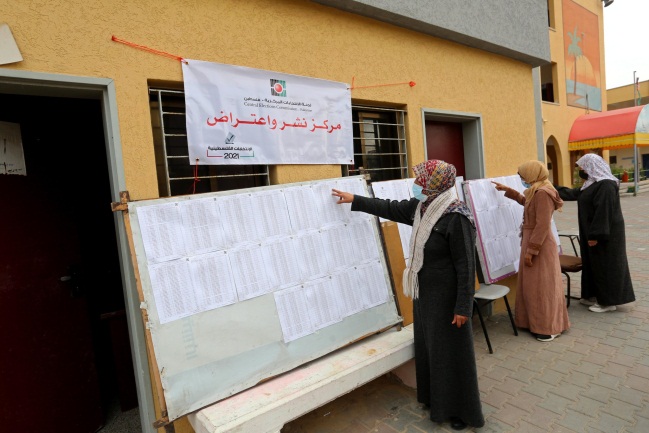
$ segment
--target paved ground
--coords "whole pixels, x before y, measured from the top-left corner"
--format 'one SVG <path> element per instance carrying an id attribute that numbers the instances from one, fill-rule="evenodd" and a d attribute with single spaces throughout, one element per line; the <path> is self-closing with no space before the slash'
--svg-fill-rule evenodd
<path id="1" fill-rule="evenodd" d="M 590 312 L 573 299 L 569 312 L 572 328 L 554 342 L 540 343 L 527 332 L 514 336 L 506 313 L 494 315 L 487 323 L 495 354 L 488 353 L 479 322 L 474 321 L 475 346 L 483 408 L 487 424 L 478 432 L 649 432 L 649 194 L 621 197 L 626 222 L 627 250 L 637 301 L 631 309 L 600 314 Z M 394 433 L 451 432 L 450 425 L 430 422 L 426 411 L 416 402 L 415 391 L 398 382 L 391 374 L 380 378 L 286 425 L 281 433 Z M 576 202 L 567 202 L 564 212 L 555 214 L 555 221 L 559 230 L 577 230 Z M 580 274 L 572 274 L 572 294 L 579 294 Z M 569 241 L 562 237 L 563 248 L 572 251 Z"/>

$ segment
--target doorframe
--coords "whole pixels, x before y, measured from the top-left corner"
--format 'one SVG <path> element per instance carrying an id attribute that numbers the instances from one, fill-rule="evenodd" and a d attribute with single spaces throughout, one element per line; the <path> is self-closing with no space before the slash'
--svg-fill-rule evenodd
<path id="1" fill-rule="evenodd" d="M 86 77 L 8 69 L 0 69 L 0 93 L 23 95 L 94 99 L 101 101 L 105 143 L 106 147 L 110 186 L 112 201 L 120 202 L 119 192 L 126 190 L 117 106 L 117 101 L 114 80 L 109 78 Z M 156 420 L 155 414 L 153 396 L 143 323 L 140 308 L 140 304 L 122 212 L 113 212 L 118 246 L 118 250 L 131 348 L 133 358 L 141 428 L 144 433 L 156 433 L 152 423 Z"/>
<path id="2" fill-rule="evenodd" d="M 465 166 L 465 180 L 478 179 L 486 178 L 486 173 L 484 161 L 483 133 L 482 128 L 482 116 L 477 113 L 469 113 L 426 108 L 422 108 L 422 124 L 425 160 L 428 160 L 427 149 L 426 126 L 426 121 L 435 121 L 459 123 L 462 125 L 463 143 Z"/>

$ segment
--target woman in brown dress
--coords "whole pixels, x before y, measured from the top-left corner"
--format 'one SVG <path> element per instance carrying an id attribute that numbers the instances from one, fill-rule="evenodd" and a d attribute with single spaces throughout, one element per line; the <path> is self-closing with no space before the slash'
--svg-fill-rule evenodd
<path id="1" fill-rule="evenodd" d="M 551 231 L 552 216 L 554 211 L 561 209 L 563 203 L 558 193 L 548 179 L 548 170 L 541 161 L 530 161 L 519 166 L 518 173 L 526 189 L 523 194 L 504 185 L 494 182 L 498 191 L 505 191 L 505 196 L 524 206 L 520 263 L 518 277 L 515 310 L 515 322 L 518 327 L 529 330 L 540 341 L 551 341 L 567 330 L 570 326 L 563 290 L 557 243 Z"/>

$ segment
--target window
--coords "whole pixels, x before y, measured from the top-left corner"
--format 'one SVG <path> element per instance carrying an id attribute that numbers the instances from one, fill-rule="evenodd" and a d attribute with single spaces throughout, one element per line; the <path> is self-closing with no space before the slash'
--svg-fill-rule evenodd
<path id="1" fill-rule="evenodd" d="M 159 191 L 161 196 L 174 196 L 188 194 L 230 190 L 269 185 L 268 165 L 189 165 L 185 112 L 184 91 L 149 88 L 150 103 Z"/>
<path id="2" fill-rule="evenodd" d="M 184 95 L 184 91 L 158 88 L 149 88 L 150 104 L 159 192 L 161 196 L 171 196 L 265 186 L 270 184 L 268 165 L 203 165 L 195 166 L 189 164 Z M 404 118 L 405 110 L 376 107 L 352 106 L 354 154 L 354 165 L 346 165 L 342 167 L 343 175 L 348 176 L 363 174 L 368 175 L 368 182 L 407 178 L 408 174 Z"/>
<path id="3" fill-rule="evenodd" d="M 609 160 L 610 164 L 617 164 L 617 156 L 613 155 L 611 155 L 610 157 L 609 155 Z"/>
<path id="4" fill-rule="evenodd" d="M 555 28 L 555 19 L 554 4 L 554 0 L 547 0 L 547 4 L 548 22 L 548 26 L 553 29 Z"/>
<path id="5" fill-rule="evenodd" d="M 555 83 L 557 82 L 556 63 L 553 62 L 551 63 L 540 67 L 541 83 L 541 93 L 542 101 L 549 102 L 558 102 L 558 100 L 555 96 L 555 90 L 556 88 Z"/>
<path id="6" fill-rule="evenodd" d="M 406 151 L 405 124 L 404 123 L 405 111 L 397 109 L 360 106 L 352 106 L 354 154 L 354 165 L 343 166 L 343 174 L 349 176 L 361 174 L 367 175 L 369 182 L 408 178 L 408 165 Z"/>

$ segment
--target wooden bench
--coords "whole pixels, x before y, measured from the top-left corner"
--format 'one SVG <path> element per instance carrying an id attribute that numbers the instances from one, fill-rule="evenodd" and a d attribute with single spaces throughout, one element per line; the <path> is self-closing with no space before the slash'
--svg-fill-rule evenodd
<path id="1" fill-rule="evenodd" d="M 371 336 L 237 394 L 188 415 L 188 419 L 196 433 L 278 433 L 285 424 L 341 396 L 390 371 L 414 358 L 414 346 L 412 325 L 400 329 L 392 328 L 382 333 Z"/>

